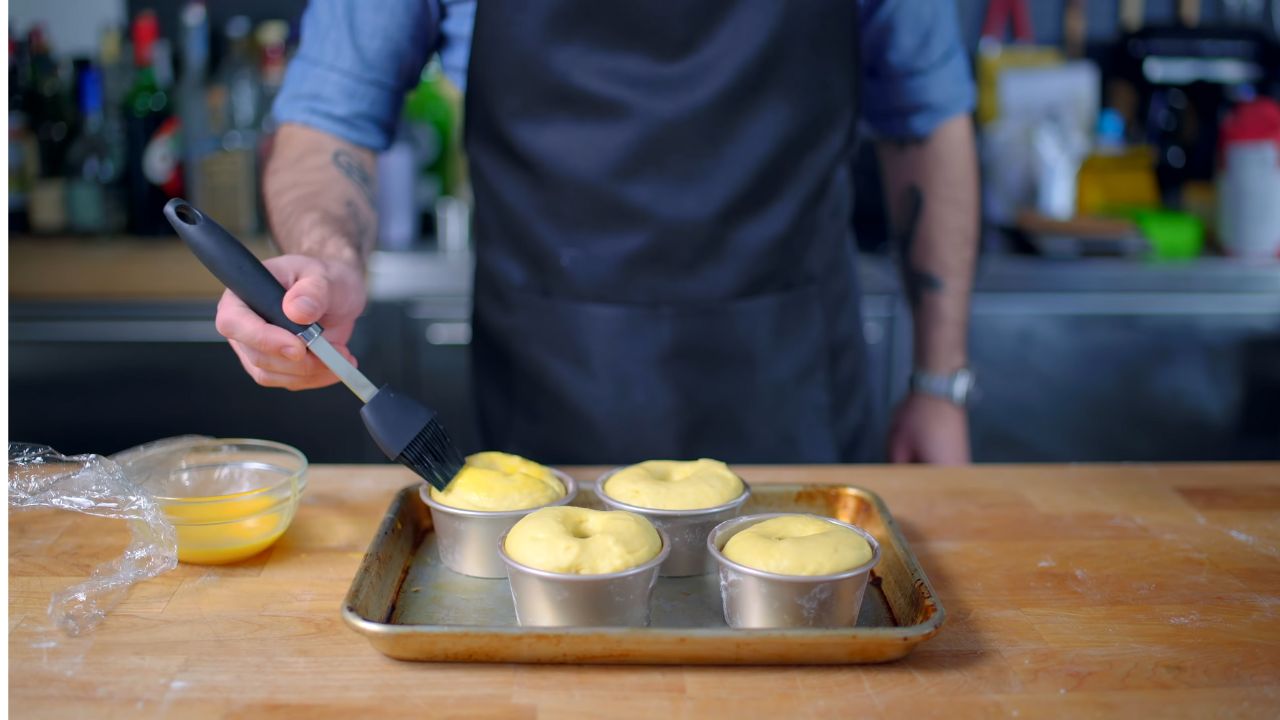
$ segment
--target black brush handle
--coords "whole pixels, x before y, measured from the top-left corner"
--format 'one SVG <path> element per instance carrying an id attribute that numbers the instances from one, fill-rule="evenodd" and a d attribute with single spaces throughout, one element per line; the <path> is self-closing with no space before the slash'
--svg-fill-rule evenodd
<path id="1" fill-rule="evenodd" d="M 207 269 L 211 271 L 222 283 L 266 321 L 296 334 L 303 332 L 307 327 L 289 320 L 282 308 L 285 289 L 263 264 L 244 245 L 221 226 L 185 200 L 174 198 L 165 205 L 164 214 L 175 230 Z"/>

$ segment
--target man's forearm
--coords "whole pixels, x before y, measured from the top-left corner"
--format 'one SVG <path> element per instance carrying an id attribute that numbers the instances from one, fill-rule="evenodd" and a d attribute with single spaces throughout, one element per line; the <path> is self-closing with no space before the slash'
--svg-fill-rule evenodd
<path id="1" fill-rule="evenodd" d="M 343 141 L 329 134 L 297 124 L 284 124 L 278 132 L 264 177 L 264 197 L 272 233 L 282 251 L 346 263 L 361 269 L 376 240 L 376 181 L 374 156 L 370 150 Z"/>
<path id="2" fill-rule="evenodd" d="M 964 367 L 967 362 L 967 332 L 970 298 L 978 240 L 979 194 L 976 156 L 971 120 L 967 115 L 954 117 L 942 124 L 928 137 L 914 141 L 882 141 L 877 145 L 893 234 L 905 291 L 912 309 L 914 324 L 914 362 L 917 367 L 935 373 L 949 373 Z"/>

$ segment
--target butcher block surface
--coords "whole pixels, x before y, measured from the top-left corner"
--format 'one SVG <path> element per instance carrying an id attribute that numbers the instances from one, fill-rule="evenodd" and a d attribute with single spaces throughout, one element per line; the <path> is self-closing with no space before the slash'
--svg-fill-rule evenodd
<path id="1" fill-rule="evenodd" d="M 343 624 L 339 609 L 359 562 L 396 491 L 416 480 L 406 469 L 389 466 L 314 466 L 294 525 L 272 549 L 239 564 L 219 567 L 184 566 L 137 587 L 96 631 L 72 638 L 52 629 L 45 613 L 51 592 L 74 583 L 123 550 L 129 534 L 123 524 L 62 511 L 14 511 L 9 515 L 9 708 L 15 717 L 330 718 L 394 716 L 481 718 L 903 717 L 968 716 L 1280 717 L 1280 464 L 1205 465 L 1009 466 L 950 469 L 868 466 L 738 467 L 748 483 L 843 483 L 869 488 L 884 498 L 948 612 L 941 632 L 902 661 L 883 665 L 840 667 L 676 667 L 425 664 L 390 661 Z M 579 479 L 594 479 L 599 468 L 569 469 Z"/>

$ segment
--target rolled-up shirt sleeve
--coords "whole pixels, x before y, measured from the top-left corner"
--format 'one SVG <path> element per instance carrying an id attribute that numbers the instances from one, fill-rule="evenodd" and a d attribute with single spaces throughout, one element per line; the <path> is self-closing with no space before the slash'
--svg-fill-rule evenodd
<path id="1" fill-rule="evenodd" d="M 951 117 L 972 111 L 977 94 L 966 50 L 961 39 L 955 1 L 950 0 L 860 0 L 861 54 L 863 63 L 862 118 L 877 136 L 889 138 L 918 138 L 927 136 L 940 124 Z"/>
<path id="2" fill-rule="evenodd" d="M 380 0 L 375 4 L 364 0 L 311 0 L 301 20 L 301 37 L 298 51 L 287 69 L 283 84 L 272 111 L 279 122 L 295 122 L 332 134 L 354 144 L 377 150 L 385 149 L 391 142 L 405 93 L 417 84 L 423 67 L 440 41 L 441 8 L 438 0 Z"/>
<path id="3" fill-rule="evenodd" d="M 439 50 L 442 69 L 446 77 L 461 91 L 465 91 L 471 41 L 476 9 L 476 0 L 442 0 L 443 16 L 440 26 L 442 36 Z"/>

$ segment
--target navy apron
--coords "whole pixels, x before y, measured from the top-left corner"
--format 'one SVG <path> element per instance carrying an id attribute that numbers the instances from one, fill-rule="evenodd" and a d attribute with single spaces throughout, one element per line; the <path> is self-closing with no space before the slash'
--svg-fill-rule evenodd
<path id="1" fill-rule="evenodd" d="M 869 407 L 850 221 L 852 194 L 848 159 L 854 141 L 858 74 L 857 3 L 852 0 L 745 1 L 563 0 L 479 0 L 468 77 L 465 136 L 475 196 L 476 265 L 472 359 L 481 436 L 486 446 L 553 463 L 620 464 L 655 458 L 713 457 L 730 462 L 835 462 L 861 459 L 868 434 Z"/>

